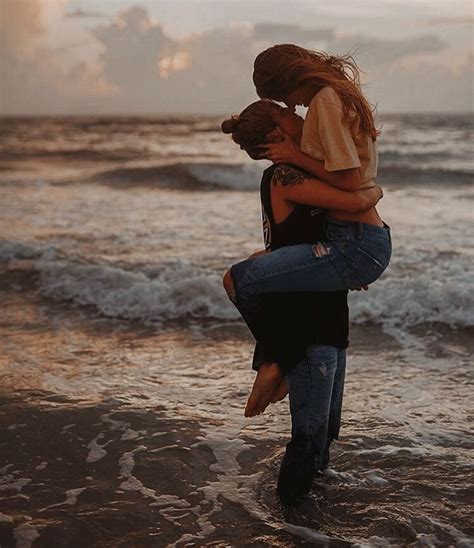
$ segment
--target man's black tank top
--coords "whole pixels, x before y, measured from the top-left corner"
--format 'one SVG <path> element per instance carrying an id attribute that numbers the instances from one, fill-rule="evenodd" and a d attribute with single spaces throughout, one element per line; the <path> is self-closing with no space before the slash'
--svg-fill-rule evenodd
<path id="1" fill-rule="evenodd" d="M 284 321 L 286 332 L 277 334 L 284 341 L 284 357 L 280 356 L 280 365 L 284 369 L 304 358 L 305 350 L 308 344 L 318 344 L 346 348 L 348 344 L 348 324 L 349 326 L 347 299 L 348 290 L 334 292 L 303 292 L 279 293 L 277 298 L 275 293 L 267 294 L 265 305 L 270 309 L 274 307 L 274 317 L 292 318 L 290 322 Z M 262 218 L 265 247 L 271 251 L 284 246 L 302 243 L 314 243 L 325 239 L 325 223 L 326 211 L 318 207 L 301 204 L 297 204 L 285 220 L 280 223 L 275 223 L 271 202 L 271 188 L 274 171 L 277 165 L 272 165 L 264 171 L 260 187 Z M 265 359 L 278 358 L 267 354 Z M 301 171 L 293 166 L 289 167 Z"/>
<path id="2" fill-rule="evenodd" d="M 260 191 L 262 210 L 262 218 L 265 248 L 269 250 L 274 250 L 280 247 L 302 243 L 314 243 L 324 239 L 324 222 L 326 214 L 325 210 L 314 206 L 299 204 L 295 204 L 294 208 L 284 221 L 277 223 L 275 221 L 271 204 L 271 190 L 273 175 L 277 166 L 275 163 L 264 171 L 260 187 Z M 307 177 L 312 177 L 308 173 Z"/>

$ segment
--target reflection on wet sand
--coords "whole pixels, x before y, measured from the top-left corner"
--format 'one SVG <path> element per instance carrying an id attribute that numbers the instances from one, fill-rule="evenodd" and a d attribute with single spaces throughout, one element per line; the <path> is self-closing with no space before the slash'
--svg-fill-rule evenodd
<path id="1" fill-rule="evenodd" d="M 332 465 L 314 484 L 312 495 L 295 511 L 279 507 L 274 492 L 280 457 L 290 432 L 287 400 L 271 406 L 265 415 L 251 420 L 243 418 L 243 409 L 253 377 L 249 362 L 253 345 L 243 326 L 222 323 L 183 328 L 170 326 L 162 331 L 98 318 L 88 311 L 50 303 L 28 291 L 19 293 L 3 293 L 4 311 L 0 425 L 1 437 L 0 545 L 34 546 L 111 544 L 184 546 L 193 544 L 295 546 L 304 541 L 331 546 L 348 546 L 363 542 L 377 545 L 377 538 L 403 545 L 424 546 L 428 540 L 461 546 L 468 533 L 468 436 L 463 398 L 468 396 L 467 347 L 457 346 L 457 367 L 448 367 L 443 357 L 421 355 L 408 361 L 398 343 L 375 328 L 357 328 L 348 374 L 343 429 L 335 448 Z"/>

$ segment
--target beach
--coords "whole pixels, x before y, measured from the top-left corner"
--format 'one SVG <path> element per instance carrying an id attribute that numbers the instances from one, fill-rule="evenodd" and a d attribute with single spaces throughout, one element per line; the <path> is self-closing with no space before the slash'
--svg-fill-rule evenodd
<path id="1" fill-rule="evenodd" d="M 288 400 L 271 405 L 263 415 L 246 420 L 242 413 L 255 375 L 250 368 L 254 341 L 222 289 L 222 275 L 230 265 L 263 247 L 258 186 L 266 162 L 253 162 L 220 132 L 218 117 L 121 118 L 2 118 L 3 141 L 0 150 L 0 297 L 2 304 L 0 370 L 0 546 L 301 546 L 473 546 L 472 505 L 472 363 L 474 311 L 472 264 L 472 115 L 394 115 L 383 118 L 378 182 L 385 188 L 379 211 L 392 230 L 394 254 L 390 268 L 367 292 L 350 293 L 351 332 L 341 431 L 333 450 L 330 467 L 315 482 L 310 496 L 296 509 L 283 509 L 274 497 L 278 467 L 291 431 Z"/>

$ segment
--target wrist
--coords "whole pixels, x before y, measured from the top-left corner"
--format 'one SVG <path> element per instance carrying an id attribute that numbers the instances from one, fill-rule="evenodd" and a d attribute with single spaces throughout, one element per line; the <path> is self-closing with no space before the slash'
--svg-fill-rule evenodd
<path id="1" fill-rule="evenodd" d="M 304 167 L 306 158 L 307 158 L 306 154 L 295 144 L 293 147 L 292 158 L 294 163 L 300 167 Z"/>

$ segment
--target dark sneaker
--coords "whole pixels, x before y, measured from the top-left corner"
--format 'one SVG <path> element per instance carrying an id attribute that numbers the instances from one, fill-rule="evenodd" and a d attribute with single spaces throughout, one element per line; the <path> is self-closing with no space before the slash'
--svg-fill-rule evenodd
<path id="1" fill-rule="evenodd" d="M 315 474 L 315 462 L 316 452 L 303 449 L 289 442 L 286 446 L 286 451 L 281 463 L 277 486 L 277 494 L 282 504 L 290 506 L 296 504 L 301 497 L 309 493 Z"/>

